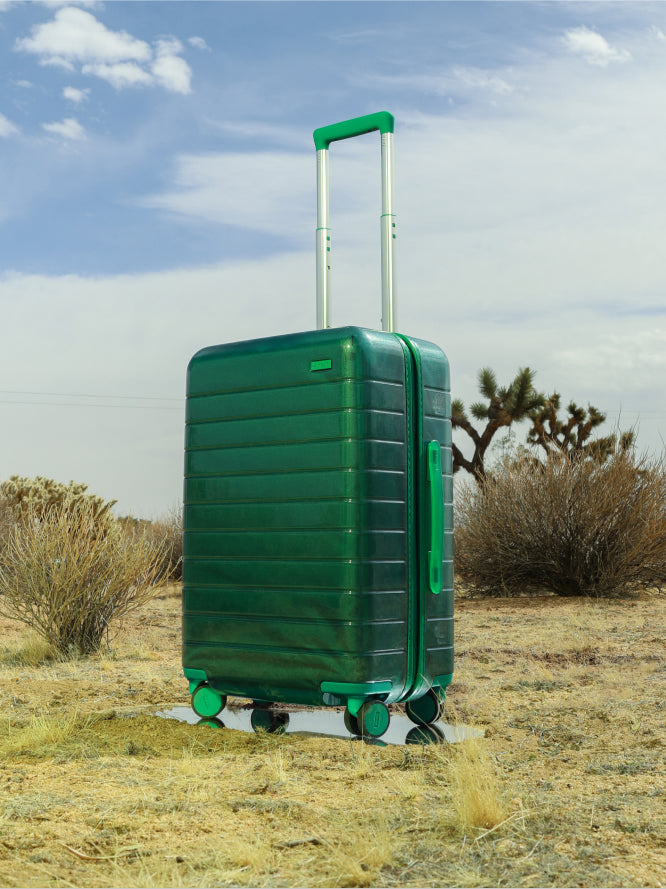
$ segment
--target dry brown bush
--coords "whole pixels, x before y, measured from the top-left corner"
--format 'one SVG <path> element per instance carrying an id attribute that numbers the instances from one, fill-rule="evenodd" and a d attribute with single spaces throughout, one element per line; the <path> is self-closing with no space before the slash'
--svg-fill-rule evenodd
<path id="1" fill-rule="evenodd" d="M 640 587 L 659 586 L 666 580 L 666 467 L 663 460 L 617 451 L 602 465 L 595 461 L 553 457 L 541 463 L 528 454 L 506 458 L 481 487 L 464 482 L 457 491 L 455 543 L 457 570 L 478 592 L 493 595 L 519 594 L 533 587 L 547 588 L 559 595 L 616 596 Z"/>
<path id="2" fill-rule="evenodd" d="M 166 565 L 173 580 L 178 580 L 182 579 L 183 530 L 182 511 L 175 507 L 162 518 L 151 522 L 147 530 L 148 539 L 158 542 L 163 543 Z"/>
<path id="3" fill-rule="evenodd" d="M 151 521 L 134 518 L 130 516 L 123 517 L 119 520 L 126 535 L 131 539 L 138 537 L 144 537 L 161 548 L 163 564 L 163 569 L 168 572 L 171 580 L 179 581 L 182 577 L 183 536 L 182 513 L 181 508 L 175 507 L 164 516 Z"/>
<path id="4" fill-rule="evenodd" d="M 20 621 L 35 630 L 61 654 L 89 654 L 98 650 L 111 621 L 144 604 L 169 577 L 164 565 L 164 546 L 140 534 L 130 540 L 117 522 L 104 522 L 100 529 L 97 503 L 92 500 L 80 500 L 74 510 L 67 504 L 52 507 L 46 512 L 27 509 L 20 520 L 12 526 L 7 536 L 0 560 L 0 614 Z"/>

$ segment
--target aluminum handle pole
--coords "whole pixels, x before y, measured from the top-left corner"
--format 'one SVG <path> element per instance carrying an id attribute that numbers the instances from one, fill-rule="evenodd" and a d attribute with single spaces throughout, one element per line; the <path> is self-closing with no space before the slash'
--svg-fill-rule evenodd
<path id="1" fill-rule="evenodd" d="M 381 276 L 382 298 L 382 331 L 394 332 L 396 323 L 395 248 L 396 229 L 395 216 L 393 209 L 393 132 L 381 134 L 382 199 L 381 232 Z"/>
<path id="2" fill-rule="evenodd" d="M 319 149 L 317 153 L 317 219 L 316 242 L 316 324 L 318 330 L 330 327 L 329 295 L 329 275 L 330 267 L 329 263 L 330 243 L 329 212 L 329 196 L 328 149 Z"/>

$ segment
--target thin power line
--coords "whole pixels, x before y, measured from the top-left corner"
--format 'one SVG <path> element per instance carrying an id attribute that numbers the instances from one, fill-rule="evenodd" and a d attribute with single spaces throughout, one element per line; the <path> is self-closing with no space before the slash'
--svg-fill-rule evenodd
<path id="1" fill-rule="evenodd" d="M 20 395 L 58 397 L 91 398 L 137 400 L 164 401 L 183 401 L 179 398 L 167 397 L 128 395 L 113 395 L 82 393 L 66 393 L 20 390 L 4 390 L 0 389 L 0 394 L 5 395 Z"/>
<path id="2" fill-rule="evenodd" d="M 25 401 L 0 399 L 0 404 L 13 405 L 23 405 L 60 407 L 118 409 L 152 410 L 173 411 L 181 411 L 182 407 L 161 406 L 151 405 L 129 405 L 93 403 L 87 403 L 35 401 Z"/>
<path id="3" fill-rule="evenodd" d="M 0 399 L 0 404 L 12 405 L 35 406 L 101 408 L 147 410 L 159 410 L 182 411 L 184 406 L 184 398 L 135 395 L 114 395 L 98 394 L 45 392 L 26 390 L 0 390 L 0 395 L 32 395 L 56 398 L 90 398 L 110 400 L 157 401 L 178 403 L 178 407 L 174 406 L 141 404 L 116 404 L 73 402 L 39 401 L 31 401 L 8 399 Z M 635 418 L 650 421 L 660 420 L 666 418 L 666 412 L 659 410 L 645 410 L 637 411 L 624 410 L 606 412 L 607 422 L 621 418 L 628 420 Z"/>

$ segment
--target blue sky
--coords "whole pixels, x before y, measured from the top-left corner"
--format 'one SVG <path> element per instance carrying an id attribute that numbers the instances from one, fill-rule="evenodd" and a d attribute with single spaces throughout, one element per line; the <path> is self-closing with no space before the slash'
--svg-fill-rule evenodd
<path id="1" fill-rule="evenodd" d="M 478 368 L 490 364 L 507 381 L 521 365 L 536 368 L 538 386 L 608 412 L 608 425 L 637 426 L 639 447 L 660 451 L 666 431 L 666 264 L 663 260 L 666 219 L 666 5 L 660 3 L 400 2 L 134 2 L 78 3 L 0 2 L 0 297 L 6 328 L 0 359 L 1 478 L 16 473 L 85 481 L 96 493 L 119 499 L 119 512 L 156 516 L 181 500 L 184 373 L 190 356 L 202 346 L 314 327 L 315 127 L 386 108 L 396 115 L 396 203 L 398 226 L 398 316 L 402 331 L 438 342 L 450 357 L 454 394 L 471 402 Z M 373 134 L 331 147 L 334 323 L 379 326 L 379 138 Z"/>

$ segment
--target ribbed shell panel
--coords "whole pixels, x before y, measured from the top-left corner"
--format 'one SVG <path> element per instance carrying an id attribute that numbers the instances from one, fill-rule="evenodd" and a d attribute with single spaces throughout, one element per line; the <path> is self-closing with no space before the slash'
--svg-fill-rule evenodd
<path id="1" fill-rule="evenodd" d="M 188 376 L 184 510 L 183 666 L 203 670 L 220 690 L 264 700 L 321 703 L 320 682 L 366 682 L 388 680 L 398 686 L 405 685 L 409 606 L 407 592 L 408 576 L 405 369 L 402 348 L 393 336 L 352 328 L 342 328 L 205 349 L 191 360 Z M 313 362 L 331 360 L 330 369 L 313 370 Z"/>

